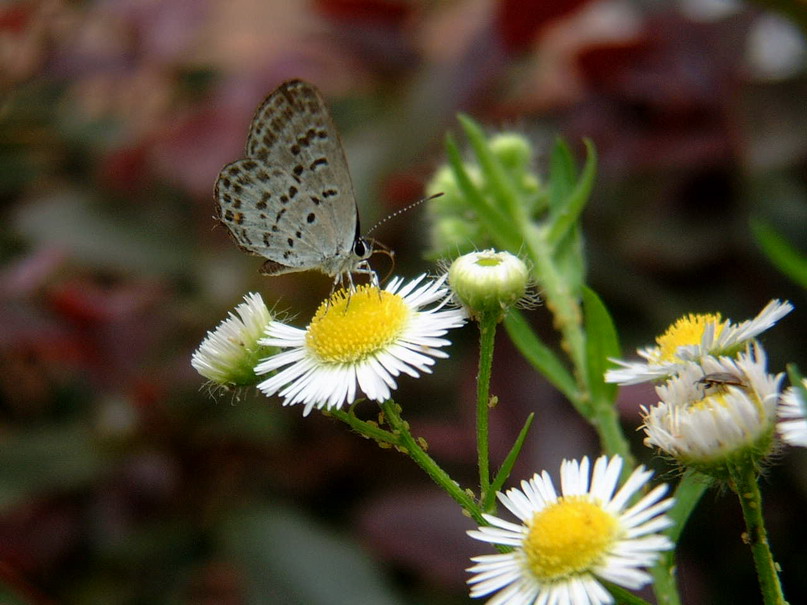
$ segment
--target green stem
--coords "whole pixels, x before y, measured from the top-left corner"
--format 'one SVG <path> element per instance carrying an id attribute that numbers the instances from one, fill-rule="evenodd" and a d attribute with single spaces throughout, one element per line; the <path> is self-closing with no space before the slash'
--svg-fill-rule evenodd
<path id="1" fill-rule="evenodd" d="M 787 605 L 785 600 L 779 579 L 776 564 L 769 546 L 762 513 L 762 500 L 757 479 L 757 473 L 751 461 L 741 461 L 730 466 L 731 476 L 741 505 L 746 526 L 746 534 L 744 538 L 751 548 L 752 553 L 763 598 L 764 605 Z"/>
<path id="2" fill-rule="evenodd" d="M 585 339 L 582 327 L 582 314 L 579 296 L 569 290 L 568 284 L 553 262 L 553 251 L 546 241 L 545 232 L 540 228 L 529 223 L 523 223 L 522 234 L 531 261 L 534 267 L 534 273 L 540 284 L 542 295 L 554 317 L 556 327 L 562 334 L 562 345 L 571 360 L 575 370 L 575 377 L 582 393 L 587 393 L 585 386 L 585 370 L 586 364 Z M 578 398 L 572 402 L 581 414 L 588 418 L 590 417 L 588 395 Z"/>
<path id="3" fill-rule="evenodd" d="M 676 581 L 676 576 L 675 555 L 674 551 L 668 551 L 663 553 L 656 564 L 651 570 L 651 574 L 653 578 L 653 590 L 659 605 L 680 605 L 681 601 L 677 590 Z"/>
<path id="4" fill-rule="evenodd" d="M 452 497 L 479 525 L 488 525 L 482 516 L 482 512 L 472 496 L 461 488 L 423 449 L 410 432 L 408 423 L 401 418 L 399 406 L 391 399 L 381 405 L 385 417 L 397 440 L 396 446 L 405 453 L 428 474 L 430 478 Z"/>
<path id="5" fill-rule="evenodd" d="M 605 452 L 611 455 L 619 454 L 627 461 L 626 469 L 623 469 L 623 473 L 635 464 L 633 455 L 620 423 L 618 412 L 612 403 L 608 402 L 601 403 L 594 402 L 590 420 L 600 439 Z"/>
<path id="6" fill-rule="evenodd" d="M 489 450 L 489 425 L 490 383 L 497 319 L 493 313 L 485 312 L 479 321 L 480 339 L 480 352 L 477 382 L 477 395 L 476 418 L 478 466 L 480 483 L 480 502 L 486 501 L 490 485 Z"/>
<path id="7" fill-rule="evenodd" d="M 372 439 L 380 443 L 385 443 L 393 446 L 398 445 L 399 441 L 397 436 L 379 427 L 377 424 L 364 421 L 355 416 L 351 411 L 345 411 L 338 409 L 327 410 L 328 414 L 350 426 L 355 431 L 364 436 Z"/>
<path id="8" fill-rule="evenodd" d="M 525 224 L 523 228 L 523 237 L 534 268 L 534 273 L 540 284 L 547 308 L 553 313 L 555 327 L 560 331 L 562 338 L 562 346 L 571 361 L 578 392 L 570 400 L 578 412 L 591 423 L 597 433 L 605 451 L 610 454 L 621 454 L 629 463 L 633 459 L 616 410 L 610 402 L 592 402 L 592 390 L 588 380 L 585 331 L 583 327 L 580 296 L 570 290 L 569 283 L 553 260 L 553 251 L 546 239 L 546 231 L 531 224 Z"/>

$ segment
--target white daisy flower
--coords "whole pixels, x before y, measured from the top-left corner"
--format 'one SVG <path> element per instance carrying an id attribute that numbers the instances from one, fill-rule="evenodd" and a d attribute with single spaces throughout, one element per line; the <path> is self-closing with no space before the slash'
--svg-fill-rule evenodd
<path id="1" fill-rule="evenodd" d="M 465 321 L 465 313 L 459 309 L 441 309 L 450 294 L 444 284 L 445 278 L 424 281 L 425 274 L 407 283 L 401 278 L 394 278 L 384 290 L 366 284 L 351 292 L 340 290 L 322 303 L 305 331 L 274 321 L 268 325 L 262 344 L 288 349 L 262 361 L 256 368 L 258 375 L 280 370 L 257 386 L 267 395 L 277 393 L 284 398 L 284 406 L 303 402 L 305 416 L 314 408 L 337 408 L 356 399 L 358 387 L 367 398 L 382 402 L 390 398 L 391 390 L 397 388 L 395 377 L 402 373 L 418 378 L 420 372 L 429 372 L 434 359 L 448 356 L 440 348 L 451 343 L 442 337 L 449 329 L 461 326 Z M 438 302 L 433 308 L 423 308 Z"/>
<path id="2" fill-rule="evenodd" d="M 700 365 L 692 363 L 681 369 L 678 375 L 656 389 L 660 402 L 649 409 L 642 406 L 644 430 L 647 436 L 644 442 L 648 447 L 657 447 L 687 465 L 694 466 L 711 474 L 730 456 L 741 450 L 752 449 L 758 458 L 770 452 L 776 420 L 776 408 L 783 374 L 771 375 L 767 373 L 765 351 L 756 343 L 736 358 L 704 358 Z"/>
<path id="3" fill-rule="evenodd" d="M 699 360 L 706 356 L 731 356 L 742 350 L 749 341 L 768 329 L 793 309 L 791 303 L 771 300 L 755 318 L 736 324 L 721 318 L 720 314 L 693 314 L 680 318 L 656 339 L 657 346 L 637 350 L 638 355 L 646 361 L 634 361 L 612 360 L 621 367 L 606 371 L 605 381 L 624 385 L 637 384 L 642 382 L 663 380 L 675 375 L 686 362 Z"/>
<path id="4" fill-rule="evenodd" d="M 272 318 L 271 314 L 259 294 L 251 293 L 244 297 L 245 302 L 238 305 L 216 329 L 209 332 L 192 357 L 191 364 L 198 373 L 210 380 L 213 385 L 226 387 L 250 385 L 258 381 L 254 368 L 259 359 L 274 351 L 258 342 Z"/>
<path id="5" fill-rule="evenodd" d="M 807 409 L 807 401 L 805 401 L 804 389 L 807 389 L 807 379 L 803 379 L 801 387 L 792 386 L 786 390 L 780 401 L 778 409 L 779 422 L 778 431 L 785 442 L 795 446 L 807 447 L 807 419 L 804 414 Z"/>
<path id="6" fill-rule="evenodd" d="M 502 504 L 521 520 L 521 524 L 509 522 L 492 515 L 483 515 L 489 525 L 467 533 L 475 539 L 512 548 L 512 552 L 474 557 L 475 565 L 467 570 L 475 574 L 469 581 L 472 598 L 498 593 L 487 602 L 499 605 L 530 605 L 534 603 L 562 605 L 601 604 L 613 603 L 613 598 L 598 580 L 602 579 L 630 589 L 639 589 L 651 581 L 651 575 L 643 569 L 652 566 L 663 551 L 673 548 L 672 542 L 660 532 L 673 524 L 663 513 L 673 505 L 673 498 L 661 499 L 668 489 L 665 483 L 657 486 L 630 507 L 628 503 L 650 479 L 653 473 L 639 466 L 617 492 L 617 487 L 623 463 L 621 457 L 602 456 L 596 460 L 590 479 L 588 457 L 579 462 L 564 460 L 561 466 L 561 496 L 557 495 L 552 480 L 546 471 L 521 484 L 521 489 L 514 488 L 497 495 Z"/>

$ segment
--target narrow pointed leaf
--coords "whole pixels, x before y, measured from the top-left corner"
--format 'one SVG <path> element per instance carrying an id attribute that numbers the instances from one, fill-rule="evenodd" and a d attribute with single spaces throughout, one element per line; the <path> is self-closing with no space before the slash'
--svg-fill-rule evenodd
<path id="1" fill-rule="evenodd" d="M 620 358 L 620 348 L 616 329 L 612 319 L 606 307 L 594 291 L 584 285 L 583 290 L 583 297 L 585 320 L 587 369 L 589 389 L 591 393 L 592 401 L 600 403 L 612 403 L 615 399 L 618 388 L 616 384 L 606 383 L 604 379 L 605 372 L 610 366 L 609 358 Z"/>
<path id="2" fill-rule="evenodd" d="M 482 509 L 488 513 L 496 492 L 501 490 L 504 484 L 509 477 L 513 467 L 520 453 L 529 430 L 534 419 L 534 413 L 530 413 L 527 419 L 511 449 L 500 468 L 496 474 L 490 486 L 488 493 L 483 495 Z"/>
<path id="3" fill-rule="evenodd" d="M 796 249 L 766 222 L 754 219 L 751 223 L 752 232 L 755 240 L 771 263 L 781 272 L 803 288 L 807 288 L 807 257 Z"/>
<path id="4" fill-rule="evenodd" d="M 507 171 L 499 159 L 492 151 L 488 145 L 488 141 L 481 127 L 469 117 L 464 115 L 459 115 L 458 118 L 470 143 L 484 177 L 500 208 L 508 217 L 510 221 L 515 221 L 523 218 L 525 214 L 524 209 L 526 205 L 521 204 L 515 187 L 510 181 Z"/>
<path id="5" fill-rule="evenodd" d="M 574 379 L 554 352 L 542 343 L 529 324 L 519 312 L 511 310 L 507 315 L 504 321 L 505 327 L 511 340 L 528 362 L 532 365 L 569 399 L 574 401 L 577 397 L 577 386 Z"/>
<path id="6" fill-rule="evenodd" d="M 606 581 L 602 581 L 603 584 L 613 597 L 618 605 L 651 605 L 649 602 L 637 596 L 626 589 L 616 584 Z"/>
<path id="7" fill-rule="evenodd" d="M 554 211 L 558 210 L 567 199 L 573 190 L 577 179 L 577 172 L 575 162 L 567 144 L 562 138 L 557 138 L 550 159 L 549 184 L 548 182 L 550 208 Z"/>
<path id="8" fill-rule="evenodd" d="M 461 191 L 481 222 L 499 246 L 508 249 L 518 249 L 521 243 L 511 223 L 503 212 L 489 203 L 473 182 L 465 169 L 461 155 L 453 138 L 449 135 L 446 139 L 446 151 L 450 165 Z"/>
<path id="9" fill-rule="evenodd" d="M 672 541 L 677 543 L 689 517 L 705 492 L 712 485 L 713 480 L 708 476 L 693 472 L 688 472 L 683 475 L 676 488 L 674 494 L 675 502 L 666 515 L 673 520 L 674 524 L 664 532 Z"/>
<path id="10" fill-rule="evenodd" d="M 558 213 L 554 216 L 552 225 L 549 232 L 548 239 L 551 245 L 555 245 L 576 225 L 592 191 L 596 174 L 597 160 L 596 150 L 591 140 L 584 140 L 587 151 L 587 158 L 581 175 L 574 188 L 560 207 Z"/>

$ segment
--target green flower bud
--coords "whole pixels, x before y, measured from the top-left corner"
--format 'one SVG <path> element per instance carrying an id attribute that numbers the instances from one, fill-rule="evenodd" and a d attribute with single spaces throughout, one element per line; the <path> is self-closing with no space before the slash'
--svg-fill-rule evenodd
<path id="1" fill-rule="evenodd" d="M 468 221 L 457 217 L 449 216 L 435 220 L 431 230 L 431 251 L 429 255 L 437 258 L 462 254 L 474 250 L 485 237 L 481 228 L 475 221 Z"/>
<path id="2" fill-rule="evenodd" d="M 527 170 L 532 162 L 533 154 L 531 145 L 527 138 L 520 134 L 508 132 L 495 135 L 489 140 L 489 146 L 493 153 L 497 156 L 507 169 L 514 172 Z"/>
<path id="3" fill-rule="evenodd" d="M 454 261 L 448 271 L 449 283 L 456 296 L 472 317 L 479 318 L 482 314 L 493 313 L 501 320 L 507 309 L 519 302 L 525 297 L 529 283 L 529 272 L 525 263 L 517 257 L 507 252 L 500 252 L 490 249 L 463 255 Z"/>
<path id="4" fill-rule="evenodd" d="M 450 166 L 446 165 L 439 168 L 426 187 L 425 191 L 428 197 L 442 193 L 443 195 L 429 201 L 428 208 L 431 215 L 439 217 L 453 215 L 465 215 L 470 211 L 470 207 L 458 185 L 453 171 Z M 481 175 L 478 167 L 466 164 L 465 169 L 470 179 L 479 187 L 481 180 Z"/>

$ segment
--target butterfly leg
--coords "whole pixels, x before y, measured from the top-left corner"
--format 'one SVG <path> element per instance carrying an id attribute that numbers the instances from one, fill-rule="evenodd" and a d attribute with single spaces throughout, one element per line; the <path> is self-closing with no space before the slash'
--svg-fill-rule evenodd
<path id="1" fill-rule="evenodd" d="M 367 260 L 364 260 L 356 265 L 353 272 L 369 276 L 371 285 L 376 289 L 380 289 L 380 282 L 377 274 L 372 268 Z"/>

